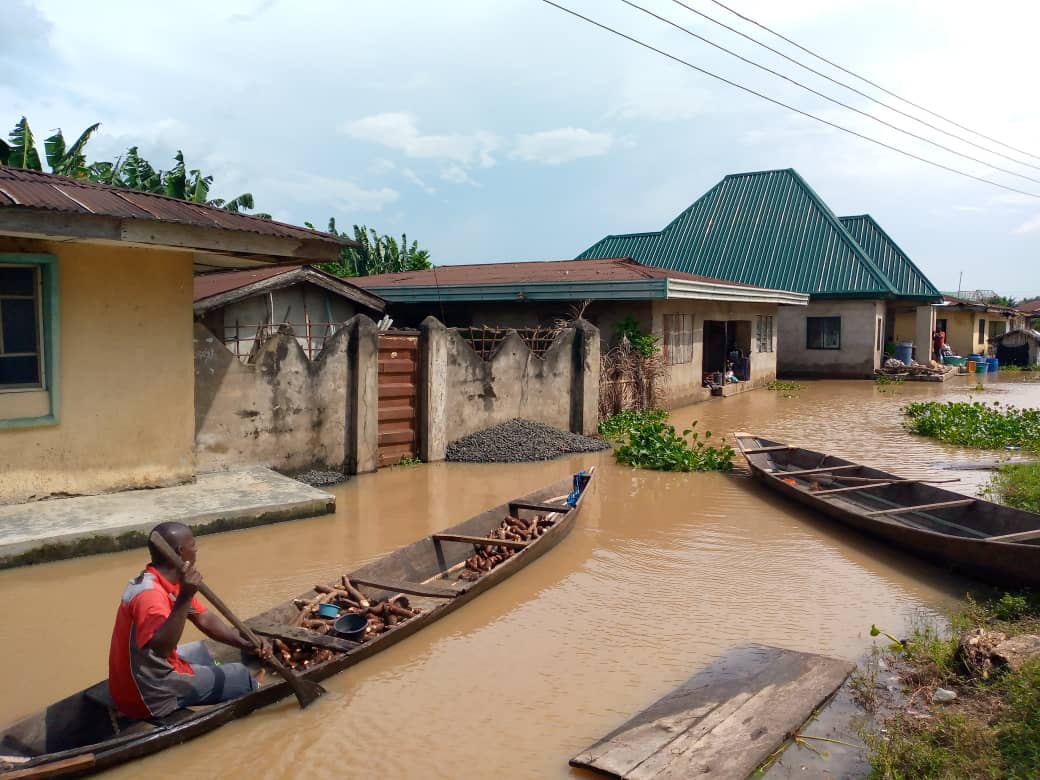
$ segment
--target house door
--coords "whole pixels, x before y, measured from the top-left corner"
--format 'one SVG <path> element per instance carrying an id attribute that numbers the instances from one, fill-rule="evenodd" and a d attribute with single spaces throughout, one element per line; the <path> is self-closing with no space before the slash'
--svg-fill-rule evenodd
<path id="1" fill-rule="evenodd" d="M 379 466 L 395 465 L 403 459 L 416 457 L 418 452 L 418 334 L 413 332 L 397 331 L 379 335 L 378 364 L 378 456 Z"/>

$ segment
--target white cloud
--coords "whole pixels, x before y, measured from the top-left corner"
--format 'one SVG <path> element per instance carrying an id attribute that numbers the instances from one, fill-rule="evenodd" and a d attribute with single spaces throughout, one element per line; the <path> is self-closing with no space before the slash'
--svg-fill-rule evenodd
<path id="1" fill-rule="evenodd" d="M 264 191 L 282 193 L 301 203 L 320 202 L 326 207 L 345 212 L 360 211 L 380 211 L 386 206 L 398 200 L 400 193 L 389 187 L 383 187 L 376 189 L 365 189 L 351 180 L 312 175 L 305 175 L 297 178 L 288 178 L 268 181 L 263 184 Z"/>
<path id="2" fill-rule="evenodd" d="M 608 133 L 598 133 L 579 128 L 568 127 L 518 136 L 510 157 L 551 165 L 557 165 L 580 158 L 600 156 L 606 154 L 614 144 L 613 136 Z"/>
<path id="3" fill-rule="evenodd" d="M 386 112 L 343 123 L 340 127 L 340 131 L 355 139 L 383 145 L 397 150 L 412 158 L 448 160 L 467 167 L 478 164 L 482 167 L 491 167 L 496 163 L 492 155 L 501 145 L 501 140 L 495 134 L 482 131 L 436 135 L 420 133 L 413 115 L 406 112 Z"/>
<path id="4" fill-rule="evenodd" d="M 427 184 L 412 170 L 409 168 L 403 168 L 401 172 L 403 176 L 428 194 L 434 194 L 436 189 Z"/>
<path id="5" fill-rule="evenodd" d="M 979 206 L 965 205 L 956 205 L 952 207 L 955 211 L 967 213 L 980 213 L 985 211 L 984 207 Z"/>
<path id="6" fill-rule="evenodd" d="M 461 165 L 449 165 L 441 171 L 440 176 L 442 180 L 457 184 L 467 184 L 478 187 L 478 183 L 470 177 L 466 170 Z"/>
<path id="7" fill-rule="evenodd" d="M 1020 235 L 1032 233 L 1040 231 L 1040 214 L 1038 214 L 1017 227 L 1013 232 Z"/>

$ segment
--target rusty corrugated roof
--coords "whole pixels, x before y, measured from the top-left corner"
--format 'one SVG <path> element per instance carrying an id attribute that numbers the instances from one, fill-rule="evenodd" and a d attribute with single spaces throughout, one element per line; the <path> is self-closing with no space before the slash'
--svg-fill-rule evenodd
<path id="1" fill-rule="evenodd" d="M 299 266 L 276 266 L 276 267 L 198 274 L 194 276 L 194 300 L 196 301 L 236 289 L 255 282 L 262 281 L 296 270 Z"/>
<path id="2" fill-rule="evenodd" d="M 216 207 L 193 203 L 161 195 L 126 189 L 34 171 L 4 167 L 0 171 L 0 209 L 46 210 L 64 213 L 183 224 L 196 227 L 245 232 L 278 238 L 324 242 L 352 246 L 355 242 L 326 233 L 245 214 L 229 212 Z"/>
<path id="3" fill-rule="evenodd" d="M 359 277 L 353 281 L 365 288 L 453 285 L 454 286 L 550 282 L 630 281 L 645 279 L 677 279 L 752 288 L 756 286 L 696 275 L 674 270 L 643 265 L 628 257 L 576 260 L 533 261 L 441 266 L 434 269 Z"/>

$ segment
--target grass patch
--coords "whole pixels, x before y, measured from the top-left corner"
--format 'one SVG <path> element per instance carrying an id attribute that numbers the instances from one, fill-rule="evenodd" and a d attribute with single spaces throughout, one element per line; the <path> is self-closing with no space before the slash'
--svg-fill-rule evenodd
<path id="1" fill-rule="evenodd" d="M 904 377 L 896 376 L 892 376 L 884 374 L 877 374 L 875 377 L 875 384 L 879 386 L 897 385 L 901 385 L 905 383 Z"/>
<path id="2" fill-rule="evenodd" d="M 1000 365 L 1000 371 L 1017 372 L 1040 372 L 1040 365 L 1025 366 L 1005 365 Z"/>
<path id="3" fill-rule="evenodd" d="M 981 402 L 943 402 L 929 401 L 909 403 L 904 409 L 906 428 L 914 433 L 935 438 L 945 442 L 976 448 L 993 449 L 1008 447 L 1020 447 L 1040 452 L 1040 409 L 1020 408 L 995 402 L 989 404 Z"/>
<path id="4" fill-rule="evenodd" d="M 1009 636 L 1022 633 L 1036 633 L 1040 625 L 1040 600 L 1026 592 L 1006 595 L 982 604 L 969 599 L 959 612 L 951 618 L 952 636 L 930 625 L 920 625 L 889 659 L 899 670 L 909 697 L 901 708 L 882 717 L 876 730 L 863 734 L 869 753 L 873 777 L 889 779 L 932 778 L 1036 778 L 1040 764 L 1040 659 L 1029 662 L 1016 671 L 1006 670 L 982 680 L 962 668 L 957 653 L 957 635 L 974 628 L 1002 631 Z M 938 685 L 956 691 L 957 699 L 945 704 L 931 704 L 931 695 Z M 874 689 L 869 671 L 861 673 L 862 687 Z"/>
<path id="5" fill-rule="evenodd" d="M 979 490 L 979 496 L 1020 509 L 1040 513 L 1040 463 L 1006 464 L 996 469 L 989 482 Z"/>
<path id="6" fill-rule="evenodd" d="M 727 443 L 715 446 L 707 442 L 713 436 L 709 430 L 702 436 L 694 430 L 697 424 L 693 422 L 690 428 L 679 432 L 667 422 L 668 416 L 663 410 L 654 409 L 641 411 L 625 411 L 604 420 L 599 425 L 600 434 L 615 445 L 614 453 L 617 462 L 645 469 L 668 471 L 731 471 L 735 452 Z"/>

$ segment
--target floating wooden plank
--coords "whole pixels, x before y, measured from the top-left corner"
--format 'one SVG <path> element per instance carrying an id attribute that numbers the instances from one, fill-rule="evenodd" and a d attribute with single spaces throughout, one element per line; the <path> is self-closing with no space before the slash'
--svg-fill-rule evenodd
<path id="1" fill-rule="evenodd" d="M 763 645 L 737 647 L 570 761 L 572 766 L 589 768 L 624 780 L 649 780 L 653 778 L 745 778 L 812 715 L 813 711 L 839 688 L 855 666 L 851 662 Z"/>
<path id="2" fill-rule="evenodd" d="M 439 588 L 435 586 L 412 582 L 387 580 L 379 581 L 352 576 L 351 581 L 355 584 L 390 592 L 437 598 L 455 598 L 463 592 L 451 589 Z"/>
<path id="3" fill-rule="evenodd" d="M 270 625 L 249 625 L 254 632 L 263 636 L 293 641 L 346 653 L 358 647 L 360 643 L 332 636 L 324 635 L 314 631 L 296 627 L 282 625 L 278 626 Z"/>
<path id="4" fill-rule="evenodd" d="M 453 534 L 435 534 L 431 536 L 436 541 L 448 541 L 470 543 L 482 546 L 493 547 L 491 546 L 506 547 L 517 549 L 522 549 L 528 546 L 530 542 L 502 539 L 493 539 L 485 537 L 481 537 Z"/>
<path id="5" fill-rule="evenodd" d="M 849 464 L 845 465 L 831 466 L 807 469 L 803 469 L 787 471 L 768 471 L 768 473 L 774 476 L 799 476 L 809 474 L 814 474 L 833 471 L 864 468 L 858 464 Z"/>
<path id="6" fill-rule="evenodd" d="M 986 541 L 1007 542 L 1014 542 L 1023 541 L 1040 538 L 1040 529 L 1032 529 L 1034 530 L 1013 533 L 1003 535 L 986 537 Z"/>
<path id="7" fill-rule="evenodd" d="M 906 506 L 868 512 L 863 514 L 868 517 L 916 512 L 937 509 L 950 508 L 969 505 L 976 503 L 976 499 L 961 499 L 927 504 Z"/>
<path id="8" fill-rule="evenodd" d="M 559 505 L 548 503 L 520 502 L 515 501 L 509 503 L 509 510 L 512 513 L 519 509 L 548 512 L 566 512 L 572 508 L 567 505 Z"/>

